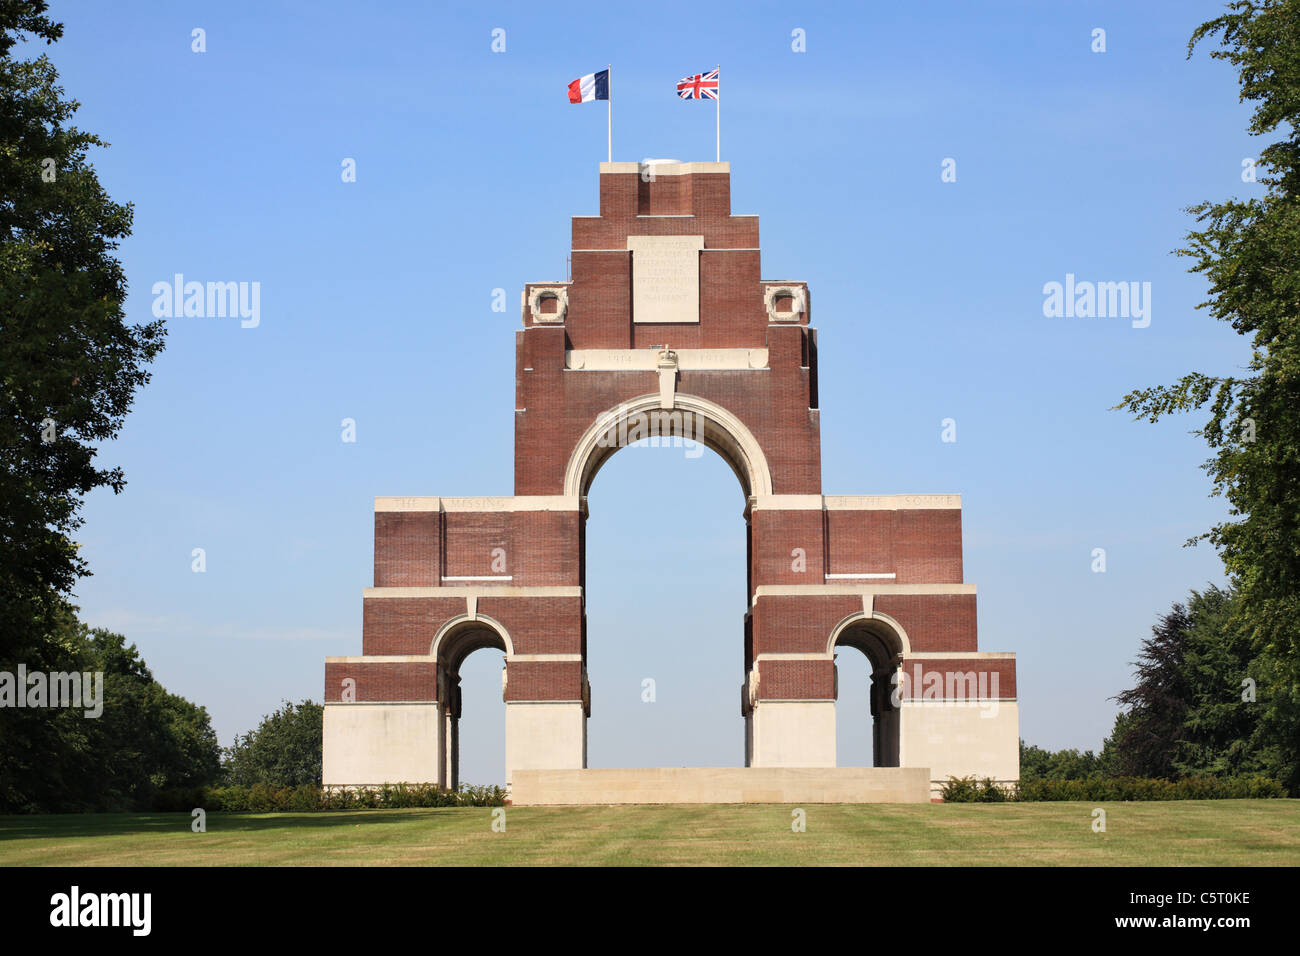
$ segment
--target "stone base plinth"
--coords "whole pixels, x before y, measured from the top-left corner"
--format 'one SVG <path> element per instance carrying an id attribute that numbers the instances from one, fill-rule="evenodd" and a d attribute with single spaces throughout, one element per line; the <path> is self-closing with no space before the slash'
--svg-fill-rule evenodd
<path id="1" fill-rule="evenodd" d="M 513 805 L 580 805 L 705 803 L 735 804 L 752 803 L 927 803 L 931 800 L 929 768 L 749 768 L 665 768 L 637 769 L 516 770 L 512 777 L 511 798 Z"/>

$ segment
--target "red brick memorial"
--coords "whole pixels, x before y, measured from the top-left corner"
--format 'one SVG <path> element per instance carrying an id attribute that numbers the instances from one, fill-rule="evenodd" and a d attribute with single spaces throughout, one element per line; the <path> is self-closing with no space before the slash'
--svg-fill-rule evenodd
<path id="1" fill-rule="evenodd" d="M 516 803 L 922 800 L 950 776 L 1018 778 L 1018 721 L 1014 654 L 978 651 L 975 586 L 963 580 L 961 503 L 959 495 L 826 495 L 821 480 L 817 331 L 810 325 L 810 292 L 803 281 L 761 279 L 758 217 L 731 214 L 729 163 L 601 163 L 599 215 L 572 218 L 571 280 L 526 284 L 516 339 L 514 497 L 383 497 L 375 499 L 374 586 L 365 590 L 361 656 L 326 659 L 323 781 L 328 785 L 428 782 L 457 785 L 460 664 L 477 648 L 503 650 L 507 777 Z M 744 768 L 585 770 L 591 691 L 586 674 L 585 496 L 601 465 L 621 447 L 642 440 L 706 445 L 731 465 L 745 497 L 749 604 L 735 631 L 745 667 L 737 676 L 744 729 Z M 836 768 L 837 653 L 863 653 L 870 662 L 874 768 Z"/>

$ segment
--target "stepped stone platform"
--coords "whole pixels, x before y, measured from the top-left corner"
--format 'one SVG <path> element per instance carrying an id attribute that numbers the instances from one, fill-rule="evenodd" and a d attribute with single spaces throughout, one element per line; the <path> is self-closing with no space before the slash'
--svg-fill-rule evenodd
<path id="1" fill-rule="evenodd" d="M 928 803 L 931 799 L 930 768 L 846 768 L 738 767 L 732 768 L 575 769 L 561 770 L 516 770 L 511 783 L 511 803 L 515 806 L 708 803 L 727 804 L 773 803 Z"/>

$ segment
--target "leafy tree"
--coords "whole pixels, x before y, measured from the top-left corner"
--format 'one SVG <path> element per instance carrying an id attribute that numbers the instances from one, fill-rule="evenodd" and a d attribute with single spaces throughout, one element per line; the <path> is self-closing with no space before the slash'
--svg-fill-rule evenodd
<path id="1" fill-rule="evenodd" d="M 263 719 L 256 729 L 236 739 L 234 746 L 226 750 L 224 764 L 227 781 L 232 784 L 248 786 L 261 783 L 277 786 L 297 786 L 305 784 L 320 784 L 322 779 L 323 706 L 307 699 L 296 706 L 286 700 L 282 707 Z"/>
<path id="2" fill-rule="evenodd" d="M 1235 594 L 1212 586 L 1202 593 L 1193 592 L 1187 605 L 1192 624 L 1186 635 L 1183 663 L 1188 696 L 1180 743 L 1173 756 L 1174 769 L 1181 776 L 1230 776 L 1267 773 L 1270 769 L 1267 744 L 1260 735 L 1262 710 L 1253 691 L 1261 673 L 1248 637 L 1234 611 L 1239 599 Z"/>
<path id="3" fill-rule="evenodd" d="M 154 791 L 216 782 L 220 772 L 220 747 L 205 709 L 170 693 L 157 682 L 134 645 L 127 646 L 122 636 L 97 628 L 87 634 L 99 664 L 105 673 L 105 707 L 95 729 L 102 733 L 102 763 L 97 775 L 109 800 L 120 807 L 146 808 Z"/>
<path id="4" fill-rule="evenodd" d="M 46 709 L 0 707 L 0 812 L 34 812 L 64 809 L 91 809 L 95 789 L 89 777 L 98 763 L 96 730 L 82 712 L 66 708 Z M 51 608 L 50 616 L 56 619 L 49 634 L 36 643 L 25 662 L 29 671 L 58 672 L 93 670 L 95 663 L 89 644 L 81 634 L 73 610 L 60 603 Z M 3 667 L 14 675 L 17 668 Z"/>
<path id="5" fill-rule="evenodd" d="M 56 72 L 45 54 L 28 61 L 13 57 L 14 47 L 31 36 L 50 45 L 62 35 L 62 27 L 46 18 L 46 0 L 0 0 L 0 662 L 30 659 L 37 644 L 61 625 L 61 598 L 88 569 L 69 536 L 80 526 L 82 496 L 101 485 L 120 491 L 124 485 L 122 469 L 97 467 L 95 445 L 119 433 L 136 391 L 150 379 L 145 367 L 163 347 L 163 322 L 129 326 L 124 319 L 125 277 L 112 253 L 130 230 L 133 207 L 110 201 L 86 155 L 90 147 L 107 145 L 98 137 L 69 125 L 78 103 L 64 99 Z"/>
<path id="6" fill-rule="evenodd" d="M 1098 757 L 1098 767 L 1103 777 L 1149 777 L 1138 755 L 1131 749 L 1125 746 L 1139 719 L 1127 711 L 1122 711 L 1116 715 L 1111 734 L 1105 739 Z"/>
<path id="7" fill-rule="evenodd" d="M 86 717 L 88 707 L 0 708 L 0 812 L 44 812 L 147 809 L 156 790 L 214 784 L 220 772 L 220 747 L 205 709 L 169 692 L 156 681 L 134 645 L 127 645 L 123 636 L 101 629 L 90 630 L 76 620 L 71 607 L 59 608 L 60 625 L 37 646 L 37 656 L 27 663 L 28 671 L 103 673 L 102 711 L 98 717 Z"/>
<path id="8" fill-rule="evenodd" d="M 1080 752 L 1074 748 L 1053 752 L 1028 744 L 1020 740 L 1020 779 L 1024 781 L 1037 780 L 1088 779 L 1099 775 L 1098 761 L 1092 750 Z"/>
<path id="9" fill-rule="evenodd" d="M 1267 751 L 1259 736 L 1262 708 L 1244 692 L 1244 683 L 1257 668 L 1253 651 L 1234 608 L 1239 599 L 1233 592 L 1211 586 L 1203 592 L 1192 592 L 1186 604 L 1179 603 L 1154 626 L 1135 663 L 1137 684 L 1115 697 L 1124 707 L 1103 747 L 1099 764 L 1106 775 L 1175 778 L 1187 776 L 1232 776 L 1270 773 Z"/>
<path id="10" fill-rule="evenodd" d="M 1256 655 L 1261 710 L 1256 742 L 1270 769 L 1293 793 L 1300 789 L 1300 333 L 1300 63 L 1300 0 L 1242 0 L 1229 4 L 1227 13 L 1199 26 L 1189 41 L 1188 56 L 1208 37 L 1219 40 L 1210 57 L 1229 61 L 1238 71 L 1242 100 L 1255 104 L 1248 128 L 1252 134 L 1281 136 L 1261 150 L 1258 165 L 1264 196 L 1190 206 L 1198 224 L 1179 253 L 1194 260 L 1190 271 L 1205 274 L 1211 286 L 1208 300 L 1200 305 L 1250 339 L 1253 355 L 1244 375 L 1222 376 L 1193 372 L 1172 385 L 1134 390 L 1117 405 L 1153 422 L 1169 414 L 1208 408 L 1208 419 L 1199 431 L 1213 452 L 1204 467 L 1213 482 L 1213 495 L 1222 495 L 1230 505 L 1230 518 L 1192 540 L 1208 539 L 1219 551 L 1240 599 L 1233 612 Z"/>
<path id="11" fill-rule="evenodd" d="M 1121 735 L 1108 741 L 1119 754 L 1118 759 L 1124 775 L 1170 778 L 1174 773 L 1173 753 L 1182 734 L 1189 699 L 1184 657 L 1186 636 L 1192 624 L 1185 605 L 1177 604 L 1152 628 L 1151 636 L 1144 640 L 1135 665 L 1137 685 L 1117 695 L 1116 700 L 1128 709 L 1122 724 L 1117 718 L 1117 732 Z"/>

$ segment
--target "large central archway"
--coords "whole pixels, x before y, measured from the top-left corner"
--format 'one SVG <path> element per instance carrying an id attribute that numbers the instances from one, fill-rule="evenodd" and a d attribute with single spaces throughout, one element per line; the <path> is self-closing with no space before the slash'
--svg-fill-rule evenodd
<path id="1" fill-rule="evenodd" d="M 748 503 L 757 495 L 771 495 L 771 476 L 765 455 L 755 437 L 737 416 L 708 399 L 687 393 L 673 394 L 670 408 L 666 408 L 663 393 L 645 393 L 600 414 L 583 433 L 570 456 L 565 475 L 565 492 L 579 496 L 584 504 L 584 525 L 589 521 L 588 498 L 595 477 L 617 451 L 639 443 L 667 445 L 688 450 L 693 441 L 709 449 L 724 461 L 740 484 L 741 498 L 736 511 L 744 516 L 743 546 L 737 557 L 745 564 L 751 551 Z M 748 605 L 747 593 L 735 621 L 721 624 L 723 635 L 731 635 L 730 646 L 742 650 L 745 632 L 744 613 Z M 719 765 L 748 764 L 748 734 L 743 724 L 738 725 L 735 756 Z M 590 536 L 585 529 L 581 539 L 582 587 L 585 595 L 591 595 L 587 572 Z M 671 575 L 664 568 L 655 584 L 661 589 L 671 585 Z M 735 682 L 744 683 L 744 670 L 735 674 Z M 747 589 L 750 582 L 747 567 L 742 578 Z M 589 646 L 584 639 L 584 661 L 589 657 Z M 594 693 L 599 700 L 599 683 Z M 642 693 L 654 693 L 650 687 Z"/>
<path id="2" fill-rule="evenodd" d="M 737 767 L 745 764 L 743 717 L 736 708 L 735 688 L 744 675 L 740 665 L 747 597 L 745 500 L 730 464 L 701 444 L 663 439 L 640 442 L 606 458 L 585 499 L 583 588 L 587 625 L 585 658 L 593 708 L 588 723 L 588 767 Z"/>

